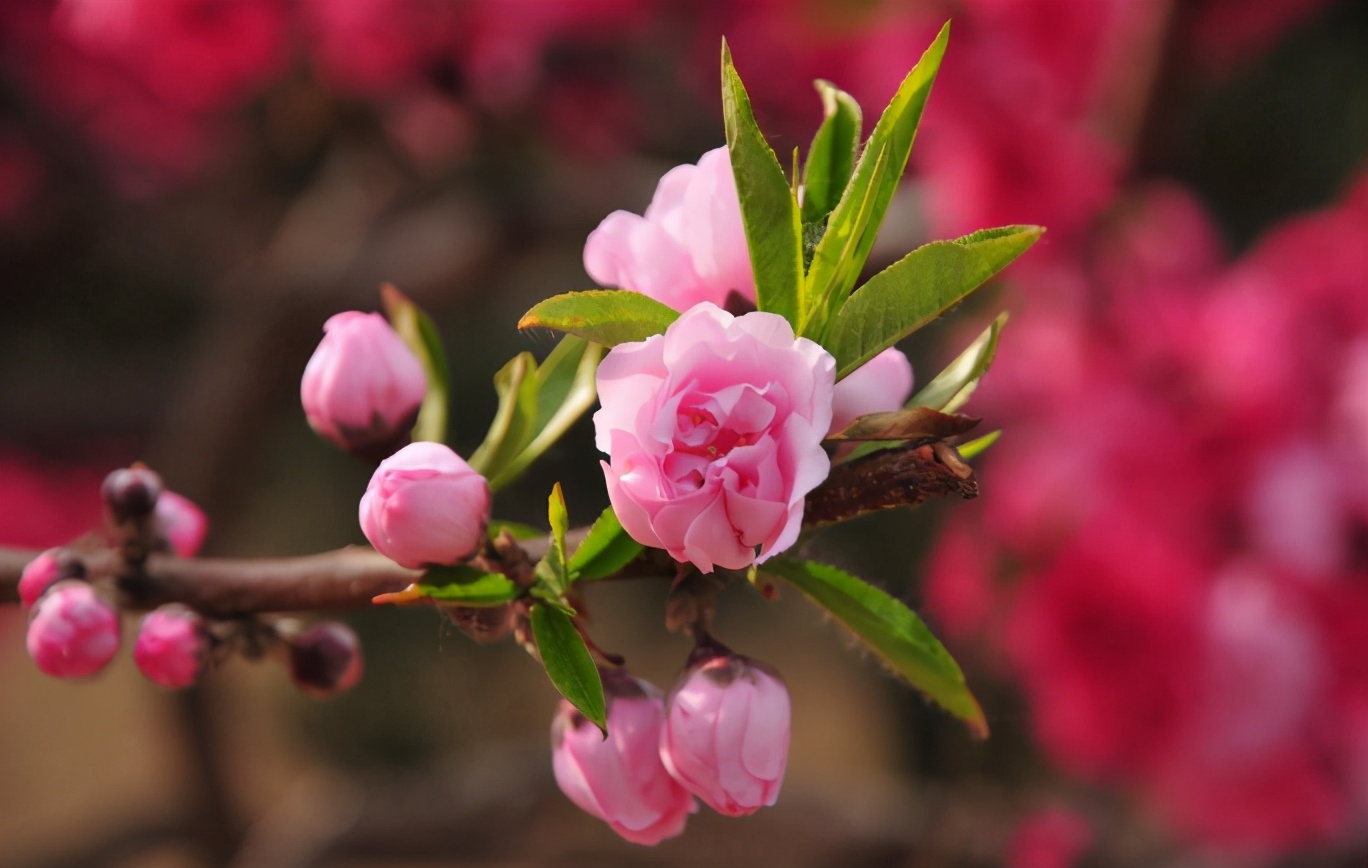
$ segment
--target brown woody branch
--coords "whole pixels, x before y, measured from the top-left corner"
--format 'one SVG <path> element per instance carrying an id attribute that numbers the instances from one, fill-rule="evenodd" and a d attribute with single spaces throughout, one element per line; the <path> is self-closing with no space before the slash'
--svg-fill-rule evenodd
<path id="1" fill-rule="evenodd" d="M 149 609 L 171 602 L 181 603 L 207 616 L 222 618 L 260 613 L 342 610 L 369 607 L 376 595 L 400 591 L 421 577 L 421 571 L 403 568 L 368 547 L 350 547 L 308 556 L 273 559 L 183 559 L 164 553 L 152 553 L 141 564 L 131 565 L 113 548 L 82 552 L 89 579 L 114 583 L 130 608 Z M 919 504 L 935 496 L 976 497 L 979 488 L 971 470 L 948 444 L 939 442 L 910 448 L 889 449 L 834 466 L 827 480 L 807 497 L 805 525 L 818 526 L 843 521 L 875 511 Z M 18 603 L 17 583 L 24 566 L 40 552 L 0 547 L 0 603 Z M 528 557 L 523 564 L 541 559 L 546 541 L 534 540 L 519 544 Z M 640 563 L 628 567 L 635 577 L 642 575 Z M 575 529 L 569 536 L 580 539 L 587 529 Z"/>

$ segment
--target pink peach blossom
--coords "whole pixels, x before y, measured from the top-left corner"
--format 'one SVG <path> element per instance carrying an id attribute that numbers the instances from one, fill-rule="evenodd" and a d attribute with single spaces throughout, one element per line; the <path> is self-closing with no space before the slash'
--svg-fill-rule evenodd
<path id="1" fill-rule="evenodd" d="M 181 558 L 194 557 L 200 550 L 208 531 L 208 519 L 202 510 L 193 502 L 184 496 L 171 491 L 163 491 L 157 500 L 155 514 L 162 532 L 174 552 Z"/>
<path id="2" fill-rule="evenodd" d="M 691 795 L 664 770 L 658 748 L 663 717 L 663 703 L 660 691 L 652 685 L 618 671 L 604 672 L 604 686 L 608 701 L 607 739 L 567 702 L 562 701 L 552 726 L 553 769 L 559 787 L 578 807 L 607 823 L 618 835 L 634 843 L 651 846 L 682 833 L 688 816 L 698 808 Z"/>
<path id="3" fill-rule="evenodd" d="M 783 681 L 770 668 L 735 654 L 723 653 L 690 667 L 667 698 L 665 724 L 661 733 L 660 754 L 666 768 L 684 787 L 720 813 L 730 816 L 743 816 L 776 802 L 786 769 L 790 735 L 790 698 Z"/>
<path id="4" fill-rule="evenodd" d="M 832 432 L 840 431 L 861 415 L 897 410 L 903 406 L 911 394 L 914 379 L 911 364 L 904 353 L 895 348 L 889 348 L 878 354 L 835 385 L 833 404 Z"/>
<path id="5" fill-rule="evenodd" d="M 178 606 L 166 606 L 149 613 L 141 623 L 133 652 L 134 662 L 142 673 L 159 686 L 169 689 L 180 689 L 191 686 L 198 678 L 207 663 L 210 645 L 210 638 L 204 620 L 191 610 Z"/>
<path id="6" fill-rule="evenodd" d="M 813 341 L 794 337 L 791 326 L 777 314 L 753 312 L 737 318 L 707 302 L 685 312 L 664 334 L 614 347 L 601 363 L 596 377 L 602 408 L 594 415 L 597 447 L 611 458 L 602 464 L 612 505 L 627 532 L 641 544 L 665 549 L 677 560 L 690 562 L 706 573 L 716 568 L 739 569 L 783 551 L 795 541 L 801 525 L 805 495 L 825 479 L 831 464 L 820 443 L 830 427 L 835 363 L 831 355 Z"/>
<path id="7" fill-rule="evenodd" d="M 78 580 L 58 582 L 35 604 L 26 639 L 28 652 L 40 670 L 48 675 L 59 678 L 81 678 L 95 675 L 112 660 L 120 644 L 120 624 L 117 612 L 97 595 L 90 584 Z"/>
<path id="8" fill-rule="evenodd" d="M 753 303 L 756 291 L 728 152 L 725 146 L 705 153 L 698 163 L 675 167 L 663 176 L 643 217 L 622 210 L 611 213 L 587 239 L 583 256 L 586 270 L 599 284 L 640 292 L 682 312 L 704 300 L 723 307 L 733 290 Z"/>
<path id="9" fill-rule="evenodd" d="M 488 482 L 451 449 L 439 443 L 419 442 L 406 446 L 378 466 L 360 502 L 359 517 L 362 530 L 377 551 L 408 568 L 454 564 L 472 557 L 483 541 L 489 516 L 491 494 Z"/>

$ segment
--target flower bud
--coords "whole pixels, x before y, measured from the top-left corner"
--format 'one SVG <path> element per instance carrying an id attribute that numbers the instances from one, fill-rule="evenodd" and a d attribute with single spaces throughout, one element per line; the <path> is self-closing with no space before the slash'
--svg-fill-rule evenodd
<path id="1" fill-rule="evenodd" d="M 142 621 L 133 652 L 134 661 L 141 672 L 153 682 L 166 689 L 181 689 L 193 684 L 207 665 L 211 639 L 205 622 L 198 614 L 184 607 L 172 605 L 162 607 L 148 614 Z"/>
<path id="2" fill-rule="evenodd" d="M 153 512 L 163 488 L 159 475 L 145 465 L 135 464 L 128 468 L 117 469 L 106 476 L 102 486 L 102 497 L 115 519 L 121 522 L 145 517 Z"/>
<path id="3" fill-rule="evenodd" d="M 860 416 L 873 413 L 894 411 L 900 409 L 910 396 L 914 380 L 912 367 L 905 354 L 895 348 L 888 348 L 872 358 L 836 384 L 834 389 L 831 428 L 832 433 L 842 430 Z"/>
<path id="4" fill-rule="evenodd" d="M 35 605 L 27 634 L 27 650 L 40 670 L 51 676 L 61 678 L 81 678 L 95 675 L 112 660 L 120 645 L 120 623 L 116 611 L 99 597 L 92 586 L 84 581 L 58 581 Z"/>
<path id="5" fill-rule="evenodd" d="M 301 692 L 314 698 L 328 698 L 349 690 L 359 682 L 364 670 L 359 639 L 348 625 L 338 622 L 323 622 L 312 626 L 297 635 L 287 638 L 289 657 L 289 668 L 292 679 Z"/>
<path id="6" fill-rule="evenodd" d="M 27 564 L 22 571 L 18 584 L 18 591 L 24 607 L 32 607 L 47 589 L 60 580 L 71 578 L 83 578 L 85 574 L 84 564 L 73 554 L 62 549 L 54 548 L 42 553 Z"/>
<path id="7" fill-rule="evenodd" d="M 776 802 L 785 772 L 790 738 L 790 702 L 787 689 L 775 672 L 753 660 L 726 652 L 708 658 L 686 670 L 666 701 L 666 720 L 661 732 L 660 751 L 664 766 L 683 786 L 721 814 L 741 817 Z"/>
<path id="8" fill-rule="evenodd" d="M 582 810 L 606 822 L 618 835 L 634 843 L 651 846 L 682 833 L 688 815 L 698 810 L 693 798 L 664 770 L 658 749 L 663 709 L 660 691 L 648 682 L 636 679 L 619 670 L 602 672 L 607 702 L 607 739 L 567 701 L 562 701 L 552 726 L 553 773 L 563 793 Z"/>
<path id="9" fill-rule="evenodd" d="M 446 445 L 430 442 L 417 442 L 409 445 L 379 464 L 360 502 L 359 517 L 362 530 L 376 550 L 403 566 L 416 569 L 432 565 L 452 565 L 474 556 L 485 538 L 491 495 L 487 481 Z"/>
<path id="10" fill-rule="evenodd" d="M 422 363 L 381 314 L 352 311 L 335 314 L 324 325 L 325 335 L 306 366 L 301 383 L 301 400 L 309 423 L 318 434 L 344 449 L 365 458 L 381 459 L 407 440 L 425 395 L 427 384 Z"/>
<path id="11" fill-rule="evenodd" d="M 162 534 L 177 556 L 184 558 L 194 557 L 200 549 L 208 532 L 208 520 L 203 511 L 189 499 L 172 491 L 164 491 L 156 504 L 155 513 Z"/>

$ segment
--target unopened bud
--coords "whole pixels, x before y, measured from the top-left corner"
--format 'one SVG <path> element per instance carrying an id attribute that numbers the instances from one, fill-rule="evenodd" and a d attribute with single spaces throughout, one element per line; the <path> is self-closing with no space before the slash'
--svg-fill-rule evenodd
<path id="1" fill-rule="evenodd" d="M 490 644 L 501 640 L 507 636 L 514 626 L 514 607 L 506 603 L 494 606 L 441 606 L 442 610 L 466 636 L 481 644 Z"/>
<path id="2" fill-rule="evenodd" d="M 787 689 L 776 673 L 753 660 L 722 650 L 715 655 L 699 654 L 668 695 L 660 745 L 661 760 L 675 780 L 718 812 L 730 816 L 744 816 L 776 802 L 786 768 L 790 736 L 790 701 Z"/>
<path id="3" fill-rule="evenodd" d="M 350 627 L 340 622 L 323 622 L 312 626 L 297 635 L 287 637 L 290 673 L 297 687 L 304 693 L 315 698 L 327 698 L 349 690 L 361 679 L 363 667 L 359 638 Z"/>
<path id="4" fill-rule="evenodd" d="M 208 531 L 208 519 L 200 508 L 186 497 L 169 490 L 163 492 L 156 504 L 155 513 L 161 533 L 177 556 L 184 558 L 194 557 L 201 547 Z"/>
<path id="5" fill-rule="evenodd" d="M 51 676 L 61 678 L 79 678 L 93 676 L 104 668 L 114 657 L 120 644 L 120 624 L 117 612 L 98 596 L 91 585 L 83 581 L 69 580 L 54 584 L 34 607 L 27 634 L 27 650 L 40 670 Z"/>
<path id="6" fill-rule="evenodd" d="M 109 473 L 102 486 L 102 497 L 113 515 L 119 522 L 146 517 L 153 512 L 163 488 L 159 475 L 144 465 L 136 464 L 128 468 L 122 468 Z"/>
<path id="7" fill-rule="evenodd" d="M 190 686 L 196 681 L 208 662 L 211 640 L 207 626 L 200 615 L 182 606 L 172 605 L 162 607 L 150 613 L 143 619 L 133 651 L 133 658 L 140 671 L 153 682 L 166 689 L 180 689 Z"/>
<path id="8" fill-rule="evenodd" d="M 403 566 L 416 569 L 434 565 L 453 565 L 474 556 L 485 539 L 490 510 L 491 491 L 488 482 L 449 447 L 436 442 L 419 442 L 408 445 L 384 461 L 376 469 L 359 506 L 359 521 L 364 534 L 377 551 Z"/>
<path id="9" fill-rule="evenodd" d="M 310 425 L 320 435 L 357 456 L 379 460 L 406 442 L 428 388 L 422 363 L 381 314 L 350 311 L 334 315 L 324 325 L 325 335 L 306 366 L 301 382 L 301 402 Z"/>
<path id="10" fill-rule="evenodd" d="M 42 553 L 23 568 L 18 584 L 18 589 L 23 605 L 31 608 L 47 589 L 62 579 L 85 577 L 85 567 L 81 560 L 72 553 L 63 549 L 53 548 Z"/>

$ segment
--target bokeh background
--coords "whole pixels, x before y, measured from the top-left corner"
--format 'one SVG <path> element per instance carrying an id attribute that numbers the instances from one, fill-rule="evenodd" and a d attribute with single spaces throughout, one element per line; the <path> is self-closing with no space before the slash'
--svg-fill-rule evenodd
<path id="1" fill-rule="evenodd" d="M 514 352 L 548 350 L 549 338 L 516 334 L 517 316 L 544 296 L 589 286 L 580 261 L 584 237 L 612 209 L 642 210 L 662 172 L 722 143 L 716 68 L 724 34 L 778 153 L 805 147 L 821 115 L 811 79 L 834 80 L 875 116 L 946 18 L 955 19 L 950 48 L 873 266 L 931 239 L 1017 221 L 1048 225 L 1048 236 L 999 282 L 906 344 L 924 380 L 1001 309 L 1012 310 L 998 362 L 970 407 L 1005 436 L 981 461 L 981 500 L 878 516 L 821 537 L 811 552 L 869 578 L 918 606 L 964 663 L 995 733 L 980 743 L 881 671 L 792 593 L 767 604 L 742 587 L 724 593 L 717 635 L 786 674 L 795 703 L 793 759 L 781 803 L 745 821 L 698 815 L 684 836 L 651 850 L 626 845 L 559 795 L 550 776 L 547 731 L 555 694 L 516 646 L 477 647 L 426 610 L 355 612 L 369 674 L 351 695 L 317 704 L 298 696 L 278 668 L 233 661 L 186 695 L 166 694 L 140 678 L 125 655 L 90 685 L 41 678 L 23 652 L 23 613 L 0 610 L 0 866 L 781 865 L 1203 868 L 1368 865 L 1368 180 L 1368 3 L 1343 0 L 3 0 L 0 28 L 0 544 L 36 547 L 68 541 L 98 522 L 97 484 L 108 469 L 141 458 L 212 516 L 206 555 L 296 555 L 361 541 L 354 508 L 370 471 L 313 438 L 298 407 L 298 379 L 328 314 L 376 307 L 380 282 L 392 281 L 434 313 L 455 368 L 454 443 L 464 453 L 478 444 L 496 403 L 489 377 Z M 662 628 L 663 585 L 595 590 L 595 638 L 660 685 L 672 681 L 688 645 Z M 534 522 L 551 482 L 565 483 L 574 520 L 587 521 L 607 502 L 585 424 L 495 505 L 501 517 Z"/>

